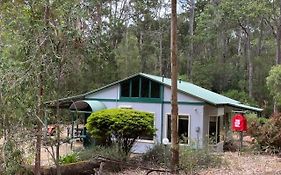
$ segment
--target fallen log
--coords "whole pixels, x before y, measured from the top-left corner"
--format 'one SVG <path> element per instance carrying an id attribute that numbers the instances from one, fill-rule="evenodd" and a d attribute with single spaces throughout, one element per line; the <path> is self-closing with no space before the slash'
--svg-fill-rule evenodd
<path id="1" fill-rule="evenodd" d="M 91 175 L 95 174 L 95 169 L 99 169 L 100 165 L 102 161 L 96 160 L 91 160 L 87 161 L 82 161 L 74 163 L 64 165 L 60 165 L 61 173 L 61 175 Z M 56 175 L 56 167 L 52 166 L 53 167 L 41 167 L 41 175 Z M 25 168 L 32 170 L 34 169 L 34 166 L 29 166 Z"/>
<path id="2" fill-rule="evenodd" d="M 166 172 L 166 173 L 171 172 L 163 169 L 155 169 L 141 166 L 134 164 L 132 164 L 118 160 L 116 160 L 100 156 L 98 156 L 92 160 L 86 161 L 82 161 L 74 163 L 63 165 L 60 166 L 61 171 L 61 175 L 87 175 L 102 174 L 103 168 L 112 166 L 117 165 L 124 167 L 138 168 L 149 171 L 145 174 L 147 175 L 153 172 Z M 56 175 L 56 167 L 42 167 L 41 171 L 41 175 Z M 29 166 L 28 169 L 34 169 L 34 166 Z"/>

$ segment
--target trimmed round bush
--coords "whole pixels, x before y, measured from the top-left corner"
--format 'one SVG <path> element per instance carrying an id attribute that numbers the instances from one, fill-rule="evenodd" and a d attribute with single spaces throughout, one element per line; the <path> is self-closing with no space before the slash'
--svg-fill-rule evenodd
<path id="1" fill-rule="evenodd" d="M 141 136 L 148 135 L 154 135 L 155 131 L 153 124 L 153 118 L 154 118 L 153 114 L 145 112 L 129 109 L 105 109 L 107 110 L 102 110 L 91 114 L 87 121 L 86 127 L 89 132 L 94 138 L 98 144 L 110 146 L 113 142 L 116 143 L 120 151 L 124 151 L 126 155 L 129 153 L 135 142 L 137 138 Z"/>

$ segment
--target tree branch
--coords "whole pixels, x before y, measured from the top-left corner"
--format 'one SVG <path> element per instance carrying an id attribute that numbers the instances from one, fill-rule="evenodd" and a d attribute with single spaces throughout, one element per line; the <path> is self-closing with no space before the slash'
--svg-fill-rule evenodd
<path id="1" fill-rule="evenodd" d="M 277 36 L 276 32 L 273 25 L 271 23 L 267 18 L 264 18 L 264 19 L 267 24 L 268 25 L 269 25 L 272 31 L 273 36 L 276 38 Z"/>

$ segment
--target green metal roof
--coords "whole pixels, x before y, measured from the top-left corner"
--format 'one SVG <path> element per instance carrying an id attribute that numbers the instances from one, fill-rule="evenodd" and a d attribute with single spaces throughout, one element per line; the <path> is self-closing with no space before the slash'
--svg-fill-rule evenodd
<path id="1" fill-rule="evenodd" d="M 248 110 L 257 111 L 261 111 L 264 109 L 249 106 L 247 105 L 242 104 L 238 101 L 232 99 L 216 93 L 193 84 L 188 82 L 182 81 L 178 81 L 178 90 L 190 95 L 198 98 L 204 101 L 214 105 L 227 105 L 231 106 Z M 148 74 L 140 73 L 140 75 L 150 79 L 158 82 L 167 86 L 171 86 L 171 79 L 153 75 Z"/>
<path id="2" fill-rule="evenodd" d="M 188 82 L 183 81 L 179 82 L 178 80 L 178 90 L 184 93 L 200 99 L 203 101 L 213 105 L 226 105 L 242 109 L 254 111 L 261 112 L 263 109 L 246 105 L 238 101 L 219 94 L 193 84 Z M 171 86 L 171 79 L 153 75 L 142 73 L 138 73 L 118 81 L 109 84 L 105 86 L 95 90 L 80 95 L 59 99 L 59 100 L 63 105 L 64 100 L 65 102 L 73 100 L 81 100 L 85 98 L 86 96 L 99 91 L 117 84 L 124 81 L 132 78 L 136 76 L 142 76 L 152 80 L 160 83 L 166 86 Z M 57 101 L 48 101 L 50 102 L 46 102 L 46 104 L 51 104 Z"/>
<path id="3" fill-rule="evenodd" d="M 102 102 L 95 100 L 82 100 L 74 102 L 73 102 L 69 108 L 70 110 L 77 111 L 83 111 L 89 107 L 90 107 L 91 111 L 91 112 L 95 112 L 101 110 L 106 109 L 106 106 Z"/>

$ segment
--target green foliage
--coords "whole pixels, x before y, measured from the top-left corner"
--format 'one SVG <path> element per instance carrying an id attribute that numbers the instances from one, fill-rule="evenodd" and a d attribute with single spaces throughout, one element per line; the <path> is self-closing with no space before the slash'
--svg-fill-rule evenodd
<path id="1" fill-rule="evenodd" d="M 77 153 L 81 161 L 82 160 L 89 160 L 94 158 L 100 156 L 113 159 L 122 161 L 127 159 L 127 157 L 124 152 L 120 152 L 119 147 L 118 149 L 117 145 L 114 144 L 108 147 L 100 146 L 92 146 L 82 150 L 78 152 Z"/>
<path id="2" fill-rule="evenodd" d="M 22 150 L 18 149 L 13 141 L 9 140 L 4 145 L 4 151 L 2 155 L 4 156 L 5 161 L 3 162 L 4 170 L 3 174 L 12 175 L 10 174 L 15 174 L 19 173 L 24 172 L 26 171 L 24 167 L 23 166 L 24 161 L 23 154 Z"/>
<path id="3" fill-rule="evenodd" d="M 155 130 L 153 126 L 153 118 L 154 118 L 153 114 L 129 109 L 107 109 L 109 110 L 104 110 L 93 113 L 91 115 L 87 120 L 86 128 L 93 136 L 97 143 L 103 145 L 110 145 L 113 141 L 118 145 L 119 149 L 123 151 L 128 154 L 137 138 L 146 134 L 150 135 L 154 134 Z"/>
<path id="4" fill-rule="evenodd" d="M 145 162 L 149 162 L 150 165 L 151 163 L 155 165 L 165 166 L 165 163 L 168 163 L 171 158 L 171 152 L 169 151 L 170 147 L 168 146 L 165 147 L 165 146 L 161 144 L 157 144 L 155 145 L 142 155 L 142 160 Z"/>
<path id="5" fill-rule="evenodd" d="M 62 164 L 68 164 L 78 162 L 80 159 L 78 153 L 74 152 L 71 153 L 60 157 L 59 162 Z"/>
<path id="6" fill-rule="evenodd" d="M 281 124 L 281 116 L 280 114 L 276 114 L 278 115 L 275 115 L 266 120 L 267 119 L 260 119 L 251 123 L 250 124 L 250 133 L 256 140 L 262 150 L 268 152 L 280 152 L 281 150 L 281 130 L 280 132 Z"/>
<path id="7" fill-rule="evenodd" d="M 79 1 L 66 0 L 62 1 L 48 1 L 38 0 L 34 1 L 1 1 L 0 12 L 0 43 L 0 138 L 3 134 L 3 131 L 17 138 L 26 138 L 33 130 L 37 112 L 38 73 L 43 65 L 44 91 L 43 101 L 51 100 L 76 94 L 100 87 L 118 79 L 139 71 L 161 75 L 169 76 L 170 57 L 170 29 L 169 2 L 161 1 L 133 1 L 129 3 L 119 3 L 122 1 L 91 1 L 87 0 Z M 279 1 L 251 0 L 245 0 L 235 1 L 231 0 L 217 1 L 197 0 L 196 4 L 194 28 L 194 36 L 191 38 L 188 22 L 190 21 L 189 4 L 184 1 L 178 2 L 185 7 L 184 11 L 178 15 L 178 42 L 179 72 L 181 76 L 197 84 L 219 93 L 224 92 L 231 97 L 249 104 L 257 104 L 265 108 L 266 113 L 271 113 L 273 104 L 272 96 L 280 105 L 280 79 L 278 71 L 271 71 L 266 83 L 266 78 L 269 70 L 274 63 L 276 44 L 276 37 L 272 35 L 279 26 L 280 8 Z M 253 96 L 255 101 L 247 97 L 248 66 L 247 53 L 245 49 L 246 38 L 245 27 L 250 29 L 249 33 L 251 42 L 251 58 L 253 62 Z M 191 78 L 187 73 L 187 62 L 189 58 L 193 64 Z M 190 46 L 191 40 L 194 46 L 192 60 L 189 54 L 191 50 Z M 110 136 L 103 141 L 110 143 L 111 133 L 104 132 Z M 269 95 L 266 85 L 267 83 L 271 96 Z M 49 10 L 44 10 L 46 6 Z M 99 12 L 98 7 L 102 7 Z M 93 10 L 89 14 L 89 9 Z"/>
<path id="8" fill-rule="evenodd" d="M 193 174 L 197 171 L 202 169 L 206 169 L 212 167 L 216 167 L 220 166 L 223 162 L 221 158 L 219 155 L 214 154 L 216 153 L 212 153 L 207 149 L 193 149 L 187 146 L 184 146 L 180 147 L 180 160 L 179 169 L 183 171 L 184 173 L 189 174 Z M 165 164 L 169 166 L 170 165 L 171 155 L 170 150 L 169 152 L 170 147 L 168 145 L 165 152 L 165 146 L 161 145 L 156 145 L 150 149 L 145 153 L 143 154 L 142 158 L 145 164 L 146 163 L 147 163 L 160 166 L 164 166 Z M 166 158 L 166 163 L 165 161 Z"/>
<path id="9" fill-rule="evenodd" d="M 207 149 L 193 149 L 189 147 L 181 147 L 180 154 L 180 162 L 179 167 L 186 173 L 194 174 L 197 171 L 201 169 L 205 169 L 209 168 L 218 167 L 222 165 L 222 161 L 221 157 L 220 157 L 214 153 L 212 153 Z"/>
<path id="10" fill-rule="evenodd" d="M 264 124 L 268 122 L 268 119 L 263 117 L 257 117 L 257 116 L 253 114 L 249 114 L 246 116 L 247 120 L 248 129 L 247 132 L 248 134 L 253 136 L 254 135 L 257 133 L 257 128 L 261 128 Z"/>
<path id="11" fill-rule="evenodd" d="M 95 146 L 89 147 L 78 152 L 77 153 L 81 161 L 82 160 L 90 160 L 96 157 L 100 156 L 111 159 L 119 161 L 127 161 L 128 159 L 128 157 L 124 152 L 120 151 L 120 150 L 117 145 L 114 144 L 108 147 L 100 146 Z M 106 169 L 114 172 L 117 172 L 123 169 L 122 164 L 107 164 L 106 167 Z"/>
<path id="12" fill-rule="evenodd" d="M 120 77 L 124 77 L 129 76 L 136 73 L 140 72 L 139 66 L 138 65 L 140 64 L 140 60 L 138 58 L 139 54 L 138 43 L 136 36 L 135 37 L 132 33 L 128 33 L 126 38 L 123 38 L 123 39 L 116 49 L 115 51 L 117 62 L 117 66 L 120 71 L 119 73 Z"/>
<path id="13" fill-rule="evenodd" d="M 269 73 L 269 75 L 266 80 L 267 80 L 267 85 L 269 89 L 270 93 L 279 105 L 281 105 L 281 65 L 273 66 Z"/>
<path id="14" fill-rule="evenodd" d="M 255 99 L 250 98 L 248 94 L 247 93 L 243 91 L 234 90 L 230 90 L 222 94 L 228 97 L 236 100 L 241 102 L 242 103 L 251 105 L 255 105 L 257 103 L 253 100 Z"/>

